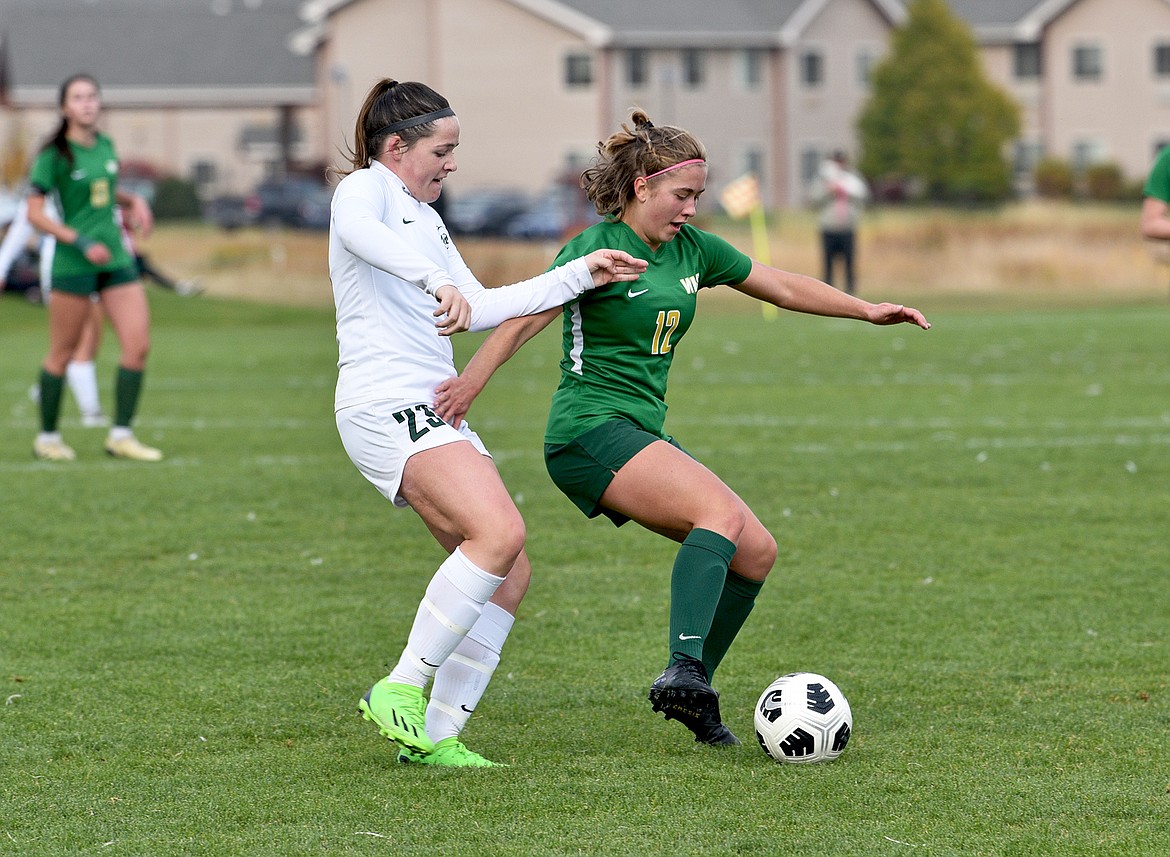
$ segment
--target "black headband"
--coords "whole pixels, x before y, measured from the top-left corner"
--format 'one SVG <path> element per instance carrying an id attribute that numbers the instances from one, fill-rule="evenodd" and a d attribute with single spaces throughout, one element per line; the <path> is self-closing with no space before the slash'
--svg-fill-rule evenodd
<path id="1" fill-rule="evenodd" d="M 385 126 L 374 134 L 373 138 L 381 137 L 385 134 L 398 132 L 406 129 L 431 122 L 441 118 L 455 116 L 454 112 L 449 106 L 432 112 L 407 119 Z"/>

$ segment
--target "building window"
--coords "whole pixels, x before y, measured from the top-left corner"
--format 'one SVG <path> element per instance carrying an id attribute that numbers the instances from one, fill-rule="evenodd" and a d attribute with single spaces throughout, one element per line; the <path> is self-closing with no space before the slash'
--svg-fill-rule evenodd
<path id="1" fill-rule="evenodd" d="M 1078 45 L 1073 48 L 1072 60 L 1074 81 L 1083 82 L 1093 82 L 1101 80 L 1103 73 L 1103 53 L 1100 46 L 1092 45 Z"/>
<path id="2" fill-rule="evenodd" d="M 1026 80 L 1039 79 L 1043 73 L 1041 47 L 1039 43 L 1016 43 L 1014 47 L 1014 54 L 1013 71 L 1015 79 Z"/>
<path id="3" fill-rule="evenodd" d="M 867 48 L 860 49 L 856 56 L 856 70 L 857 84 L 863 88 L 868 88 L 871 82 L 873 70 L 878 61 L 878 55 L 874 50 Z"/>
<path id="4" fill-rule="evenodd" d="M 1170 43 L 1161 43 L 1154 46 L 1154 72 L 1156 77 L 1165 79 L 1170 77 Z"/>
<path id="5" fill-rule="evenodd" d="M 1101 141 L 1095 140 L 1083 139 L 1074 142 L 1072 148 L 1071 164 L 1075 171 L 1081 172 L 1092 166 L 1107 161 L 1107 149 Z"/>
<path id="6" fill-rule="evenodd" d="M 823 156 L 820 149 L 813 147 L 807 147 L 800 152 L 800 178 L 802 185 L 807 186 L 812 184 L 818 177 Z"/>
<path id="7" fill-rule="evenodd" d="M 684 85 L 689 88 L 697 88 L 703 84 L 705 76 L 705 68 L 703 51 L 696 49 L 684 49 L 681 53 L 682 77 Z"/>
<path id="8" fill-rule="evenodd" d="M 1017 177 L 1026 178 L 1032 175 L 1044 156 L 1043 143 L 1036 141 L 1020 140 L 1015 143 L 1013 157 L 1013 171 Z"/>
<path id="9" fill-rule="evenodd" d="M 591 54 L 568 54 L 565 61 L 565 80 L 568 87 L 573 88 L 589 87 L 593 82 L 593 63 Z"/>
<path id="10" fill-rule="evenodd" d="M 764 166 L 765 162 L 764 151 L 760 146 L 750 145 L 742 150 L 739 157 L 740 167 L 738 175 L 753 174 L 762 184 L 764 179 Z"/>
<path id="11" fill-rule="evenodd" d="M 627 84 L 632 87 L 641 87 L 647 85 L 649 78 L 649 51 L 642 49 L 630 49 L 625 52 L 625 68 Z"/>
<path id="12" fill-rule="evenodd" d="M 818 87 L 824 83 L 824 56 L 819 50 L 806 50 L 800 56 L 800 83 L 806 87 Z"/>
<path id="13" fill-rule="evenodd" d="M 205 187 L 213 184 L 216 180 L 216 166 L 214 162 L 205 160 L 197 160 L 192 166 L 191 173 L 193 183 L 198 187 Z"/>
<path id="14" fill-rule="evenodd" d="M 739 77 L 742 88 L 746 90 L 757 90 L 763 85 L 766 53 L 759 49 L 747 49 L 739 52 Z"/>

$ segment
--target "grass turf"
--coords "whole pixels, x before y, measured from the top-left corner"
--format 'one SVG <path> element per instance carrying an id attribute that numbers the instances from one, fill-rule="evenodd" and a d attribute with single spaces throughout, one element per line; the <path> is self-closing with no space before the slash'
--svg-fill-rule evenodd
<path id="1" fill-rule="evenodd" d="M 924 307 L 936 325 L 930 333 L 787 315 L 773 322 L 713 301 L 678 350 L 667 427 L 746 499 L 781 542 L 781 562 L 717 678 L 725 718 L 746 744 L 730 751 L 695 746 L 681 726 L 652 715 L 643 696 L 664 661 L 670 544 L 645 532 L 582 519 L 546 478 L 539 450 L 548 397 L 556 382 L 557 336 L 547 331 L 501 371 L 471 414 L 525 515 L 536 576 L 497 675 L 465 736 L 469 745 L 511 768 L 462 772 L 397 767 L 389 745 L 355 715 L 356 700 L 397 654 L 439 551 L 413 514 L 393 511 L 347 462 L 330 417 L 335 351 L 330 313 L 152 294 L 156 342 L 137 431 L 168 455 L 158 466 L 111 461 L 100 453 L 102 430 L 79 429 L 71 403 L 63 427 L 80 460 L 64 466 L 32 461 L 35 409 L 25 395 L 45 346 L 43 310 L 4 300 L 0 383 L 9 441 L 0 457 L 4 558 L 0 576 L 0 853 L 528 855 L 594 854 L 1077 855 L 1170 853 L 1170 780 L 1166 507 L 1170 498 L 1170 365 L 1166 306 L 1005 311 Z M 849 697 L 856 722 L 849 749 L 829 766 L 776 766 L 753 743 L 750 713 L 757 696 L 777 674 L 798 669 L 828 674 Z M 100 377 L 112 380 L 116 346 L 109 338 Z M 479 337 L 456 340 L 464 360 Z"/>

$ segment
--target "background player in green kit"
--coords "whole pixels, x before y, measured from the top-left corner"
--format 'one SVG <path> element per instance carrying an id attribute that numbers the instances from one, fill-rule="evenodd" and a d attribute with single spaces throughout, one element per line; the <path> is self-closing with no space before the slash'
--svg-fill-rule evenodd
<path id="1" fill-rule="evenodd" d="M 603 221 L 567 242 L 553 265 L 600 247 L 618 248 L 650 263 L 638 282 L 601 287 L 563 307 L 562 379 L 552 401 L 545 438 L 545 463 L 555 484 L 590 518 L 603 514 L 619 526 L 630 519 L 681 544 L 672 571 L 667 669 L 650 686 L 652 708 L 684 723 L 700 742 L 717 745 L 740 743 L 721 721 L 717 695 L 709 681 L 751 610 L 778 553 L 775 540 L 743 500 L 717 476 L 683 450 L 664 430 L 667 377 L 676 345 L 693 322 L 698 289 L 725 284 L 757 299 L 794 311 L 861 320 L 880 325 L 907 323 L 930 328 L 918 310 L 890 303 L 870 304 L 815 279 L 770 268 L 744 255 L 722 239 L 689 225 L 706 182 L 707 170 L 703 145 L 684 129 L 653 126 L 645 114 L 635 110 L 631 123 L 599 146 L 599 156 L 582 177 L 582 185 Z M 482 345 L 461 376 L 438 387 L 435 405 L 443 418 L 458 422 L 495 370 L 558 314 L 556 310 L 503 323 Z"/>
<path id="2" fill-rule="evenodd" d="M 99 86 L 92 77 L 80 73 L 67 79 L 59 89 L 60 127 L 39 153 L 30 172 L 29 223 L 58 240 L 52 267 L 52 295 L 49 301 L 50 346 L 40 372 L 41 431 L 34 442 L 34 455 L 45 460 L 72 460 L 76 455 L 57 432 L 65 371 L 90 316 L 92 295 L 96 293 L 121 345 L 115 388 L 116 411 L 104 448 L 111 456 L 146 461 L 161 460 L 161 451 L 139 443 L 130 427 L 137 407 L 149 345 L 149 308 L 136 264 L 123 243 L 114 207 L 121 205 L 127 227 L 148 233 L 153 223 L 149 207 L 141 197 L 117 189 L 118 161 L 112 141 L 97 128 L 101 105 Z M 45 196 L 55 194 L 61 223 L 45 214 Z"/>
<path id="3" fill-rule="evenodd" d="M 1141 230 L 1143 237 L 1164 242 L 1170 241 L 1170 145 L 1161 150 L 1148 176 L 1143 189 L 1143 205 L 1141 215 Z"/>

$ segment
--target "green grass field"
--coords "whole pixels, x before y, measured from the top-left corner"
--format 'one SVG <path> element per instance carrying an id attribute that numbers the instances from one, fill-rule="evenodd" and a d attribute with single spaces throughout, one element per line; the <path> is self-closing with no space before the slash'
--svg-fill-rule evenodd
<path id="1" fill-rule="evenodd" d="M 395 511 L 356 472 L 340 447 L 331 415 L 335 352 L 331 313 L 154 294 L 155 347 L 137 431 L 168 454 L 159 466 L 114 462 L 100 454 L 103 431 L 80 429 L 70 402 L 63 430 L 80 459 L 62 467 L 32 461 L 36 414 L 26 395 L 46 343 L 44 311 L 11 298 L 0 301 L 0 380 L 7 442 L 0 454 L 0 854 L 206 855 L 1164 855 L 1170 852 L 1170 598 L 1170 359 L 1170 307 L 978 309 L 919 302 L 936 326 L 930 333 L 787 315 L 771 323 L 733 303 L 713 303 L 680 347 L 673 372 L 668 427 L 749 502 L 781 542 L 781 561 L 717 678 L 725 719 L 746 743 L 730 751 L 696 746 L 683 728 L 651 714 L 644 693 L 665 660 L 668 575 L 674 547 L 645 532 L 582 519 L 545 476 L 539 448 L 559 345 L 545 333 L 501 372 L 471 413 L 527 520 L 535 579 L 496 677 L 465 736 L 470 745 L 511 768 L 464 772 L 397 768 L 389 745 L 354 713 L 357 699 L 397 655 L 439 551 L 414 515 Z M 778 673 L 820 671 L 839 683 L 854 709 L 854 738 L 838 762 L 812 767 L 774 765 L 753 742 L 751 716 L 756 697 Z M 111 380 L 117 344 L 109 338 L 99 371 Z M 479 339 L 462 337 L 464 359 Z"/>

